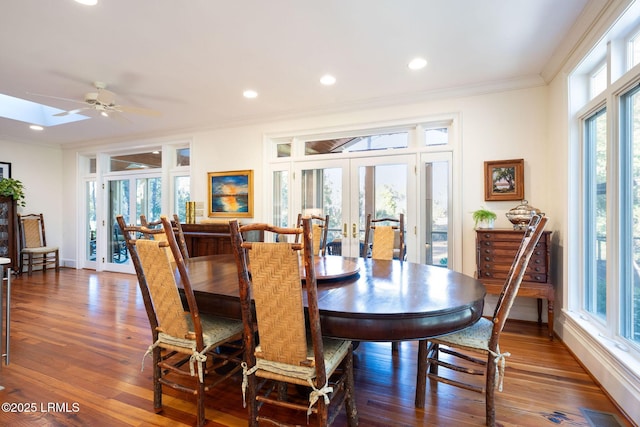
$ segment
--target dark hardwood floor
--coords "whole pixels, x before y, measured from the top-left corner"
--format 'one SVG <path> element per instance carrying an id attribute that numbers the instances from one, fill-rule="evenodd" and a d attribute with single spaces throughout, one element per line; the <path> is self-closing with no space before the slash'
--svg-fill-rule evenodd
<path id="1" fill-rule="evenodd" d="M 146 359 L 145 368 L 141 373 L 142 358 L 150 342 L 149 327 L 134 275 L 63 269 L 59 274 L 35 272 L 30 279 L 26 275 L 13 279 L 10 365 L 0 367 L 0 384 L 6 388 L 0 392 L 0 426 L 186 426 L 195 424 L 195 406 L 189 398 L 172 391 L 165 393 L 163 414 L 153 412 L 150 357 Z M 509 352 L 503 392 L 497 394 L 497 421 L 503 426 L 591 426 L 580 408 L 613 414 L 623 426 L 633 426 L 558 340 L 548 341 L 546 327 L 524 322 L 508 322 L 501 344 L 502 349 Z M 441 384 L 428 391 L 426 408 L 414 409 L 417 346 L 415 342 L 402 342 L 397 354 L 392 354 L 389 343 L 362 343 L 356 352 L 356 394 L 361 426 L 484 426 L 484 401 L 482 395 Z M 208 400 L 206 415 L 210 426 L 240 426 L 247 424 L 241 398 L 241 377 L 236 377 L 212 392 Z M 335 425 L 341 426 L 346 424 L 344 414 Z"/>

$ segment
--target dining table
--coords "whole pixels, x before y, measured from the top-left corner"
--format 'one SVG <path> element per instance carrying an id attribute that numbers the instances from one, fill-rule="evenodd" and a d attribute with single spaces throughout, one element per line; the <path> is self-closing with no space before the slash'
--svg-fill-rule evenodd
<path id="1" fill-rule="evenodd" d="M 368 258 L 355 258 L 329 255 L 314 257 L 318 294 L 318 304 L 323 336 L 358 341 L 397 341 L 424 340 L 460 330 L 473 324 L 481 318 L 484 306 L 485 288 L 480 281 L 470 276 L 442 267 L 397 260 L 380 260 Z M 241 319 L 237 266 L 233 254 L 223 254 L 188 258 L 186 264 L 189 278 L 200 312 Z M 426 346 L 420 344 L 417 371 L 416 407 L 424 407 L 425 397 L 427 360 L 423 350 Z"/>

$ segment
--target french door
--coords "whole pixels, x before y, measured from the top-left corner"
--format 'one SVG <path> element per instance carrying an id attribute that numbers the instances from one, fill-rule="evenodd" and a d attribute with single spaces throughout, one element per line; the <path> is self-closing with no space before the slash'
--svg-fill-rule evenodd
<path id="1" fill-rule="evenodd" d="M 305 214 L 330 215 L 327 253 L 331 254 L 355 257 L 361 254 L 367 213 L 377 217 L 398 217 L 400 213 L 405 214 L 407 231 L 413 229 L 415 222 L 415 198 L 416 190 L 415 179 L 410 179 L 411 174 L 415 174 L 415 156 L 407 155 L 399 155 L 318 161 L 298 162 L 295 167 L 293 195 L 294 216 L 299 212 Z M 415 233 L 406 233 L 407 248 L 415 247 Z M 415 251 L 408 249 L 408 259 L 415 256 Z"/>
<path id="2" fill-rule="evenodd" d="M 102 225 L 103 239 L 100 240 L 104 243 L 101 247 L 103 270 L 133 273 L 133 269 L 121 231 L 116 221 L 116 215 L 123 215 L 126 224 L 140 224 L 140 215 L 144 214 L 151 220 L 158 219 L 161 213 L 162 200 L 160 174 L 152 174 L 121 176 L 111 176 L 106 178 L 104 194 L 106 198 L 105 202 L 106 210 Z"/>

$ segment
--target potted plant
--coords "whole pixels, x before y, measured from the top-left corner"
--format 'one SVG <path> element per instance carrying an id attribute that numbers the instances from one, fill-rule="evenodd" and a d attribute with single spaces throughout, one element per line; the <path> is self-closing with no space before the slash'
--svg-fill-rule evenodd
<path id="1" fill-rule="evenodd" d="M 494 226 L 494 222 L 497 218 L 496 213 L 487 209 L 482 208 L 482 209 L 477 210 L 472 213 L 472 217 L 475 222 L 475 228 L 483 228 L 492 229 Z"/>
<path id="2" fill-rule="evenodd" d="M 9 178 L 5 178 L 0 181 L 0 196 L 10 197 L 14 199 L 20 206 L 24 207 L 26 206 L 24 190 L 24 186 L 20 180 Z"/>

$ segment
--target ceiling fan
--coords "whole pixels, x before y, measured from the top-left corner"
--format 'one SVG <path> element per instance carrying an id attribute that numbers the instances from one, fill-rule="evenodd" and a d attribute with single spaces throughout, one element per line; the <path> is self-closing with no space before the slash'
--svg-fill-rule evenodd
<path id="1" fill-rule="evenodd" d="M 54 116 L 64 116 L 78 113 L 89 110 L 99 111 L 101 115 L 108 116 L 112 113 L 129 113 L 150 116 L 161 116 L 160 112 L 155 110 L 138 107 L 120 105 L 115 102 L 116 94 L 106 89 L 107 85 L 103 82 L 95 81 L 93 85 L 97 91 L 88 92 L 84 96 L 84 100 L 82 101 L 64 98 L 56 98 L 63 99 L 74 102 L 84 104 L 83 107 L 54 114 Z"/>

